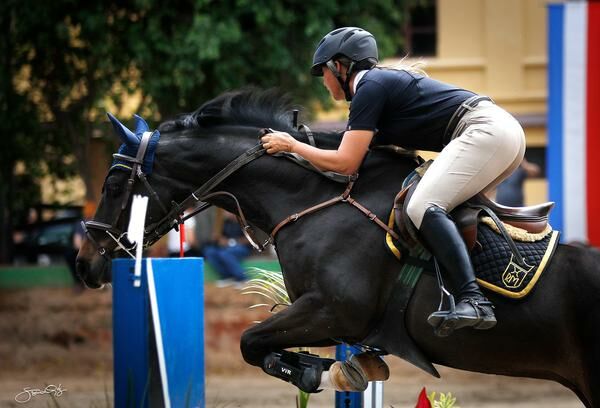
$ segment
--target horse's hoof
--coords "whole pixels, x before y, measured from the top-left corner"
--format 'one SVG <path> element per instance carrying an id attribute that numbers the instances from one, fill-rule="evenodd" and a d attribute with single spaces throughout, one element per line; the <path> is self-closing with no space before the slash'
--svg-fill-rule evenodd
<path id="1" fill-rule="evenodd" d="M 363 392 L 368 386 L 367 380 L 361 369 L 349 364 L 346 362 L 338 362 L 333 363 L 329 369 L 330 380 L 336 390 L 336 391 Z"/>
<path id="2" fill-rule="evenodd" d="M 361 366 L 354 361 L 348 360 L 342 363 L 340 367 L 342 372 L 347 379 L 350 384 L 355 391 L 364 391 L 368 386 L 368 381 L 367 376 L 365 372 Z"/>
<path id="3" fill-rule="evenodd" d="M 368 381 L 384 381 L 389 379 L 390 373 L 389 368 L 383 359 L 378 355 L 366 352 L 361 354 L 352 355 L 349 360 L 350 363 L 357 364 L 361 367 Z"/>

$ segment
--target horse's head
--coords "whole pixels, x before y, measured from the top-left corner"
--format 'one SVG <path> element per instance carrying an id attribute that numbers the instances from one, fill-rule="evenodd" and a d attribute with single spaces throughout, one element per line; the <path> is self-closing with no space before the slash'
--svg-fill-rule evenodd
<path id="1" fill-rule="evenodd" d="M 250 222 L 264 231 L 269 231 L 295 208 L 336 194 L 339 187 L 317 175 L 288 161 L 268 156 L 251 164 L 244 159 L 243 170 L 221 177 L 219 172 L 227 170 L 247 153 L 262 149 L 259 143 L 260 130 L 266 128 L 287 131 L 305 142 L 307 137 L 292 127 L 290 99 L 274 91 L 260 91 L 249 89 L 224 94 L 206 103 L 197 110 L 161 124 L 158 132 L 148 132 L 148 125 L 140 118 L 136 116 L 137 128 L 134 133 L 109 116 L 117 134 L 123 143 L 106 177 L 97 211 L 92 221 L 86 222 L 87 234 L 77 258 L 77 272 L 89 287 L 97 288 L 110 281 L 110 261 L 115 254 L 131 247 L 124 234 L 129 220 L 131 202 L 134 194 L 149 196 L 144 245 L 148 246 L 171 229 L 183 210 L 197 203 L 189 198 L 200 188 L 217 178 L 219 189 L 226 193 L 215 197 L 214 186 L 204 191 L 206 200 L 194 197 L 196 201 L 205 201 L 235 212 L 237 198 Z M 339 144 L 340 135 L 314 133 L 318 147 L 333 148 Z M 144 145 L 144 137 L 150 138 L 147 151 L 140 153 L 140 145 Z M 172 205 L 173 200 L 181 205 Z"/>
<path id="2" fill-rule="evenodd" d="M 125 234 L 130 214 L 131 201 L 134 194 L 153 195 L 153 192 L 164 200 L 169 193 L 157 185 L 153 187 L 147 181 L 147 177 L 152 173 L 154 156 L 160 135 L 158 131 L 150 132 L 147 124 L 142 118 L 136 115 L 136 131 L 132 132 L 111 115 L 108 114 L 113 126 L 122 143 L 118 153 L 114 155 L 114 159 L 103 185 L 101 199 L 93 220 L 85 222 L 86 235 L 76 261 L 77 273 L 89 288 L 98 288 L 110 281 L 110 261 L 116 252 L 129 250 L 132 246 Z M 154 220 L 161 216 L 161 205 L 149 205 L 147 220 Z"/>

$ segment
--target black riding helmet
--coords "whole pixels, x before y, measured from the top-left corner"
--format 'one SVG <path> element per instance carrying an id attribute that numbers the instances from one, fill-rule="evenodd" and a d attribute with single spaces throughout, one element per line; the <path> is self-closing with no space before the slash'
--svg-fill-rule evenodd
<path id="1" fill-rule="evenodd" d="M 322 76 L 322 66 L 326 64 L 336 77 L 342 86 L 346 95 L 346 99 L 350 102 L 351 98 L 349 87 L 349 83 L 351 75 L 355 69 L 369 69 L 378 63 L 378 51 L 376 41 L 373 35 L 367 31 L 356 27 L 345 27 L 334 30 L 329 33 L 319 42 L 313 58 L 313 64 L 311 70 L 311 74 L 315 76 Z M 340 74 L 331 60 L 339 56 L 343 56 L 351 60 L 347 75 L 346 81 L 343 81 Z"/>

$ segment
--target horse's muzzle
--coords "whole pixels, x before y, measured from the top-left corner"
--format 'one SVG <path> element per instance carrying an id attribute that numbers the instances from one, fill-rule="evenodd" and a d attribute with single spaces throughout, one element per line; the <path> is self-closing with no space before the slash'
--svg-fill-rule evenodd
<path id="1" fill-rule="evenodd" d="M 110 273 L 109 262 L 106 262 L 103 258 L 96 262 L 83 259 L 78 257 L 76 261 L 76 271 L 77 275 L 88 288 L 93 289 L 98 289 L 103 287 L 105 283 L 110 282 L 111 278 Z"/>

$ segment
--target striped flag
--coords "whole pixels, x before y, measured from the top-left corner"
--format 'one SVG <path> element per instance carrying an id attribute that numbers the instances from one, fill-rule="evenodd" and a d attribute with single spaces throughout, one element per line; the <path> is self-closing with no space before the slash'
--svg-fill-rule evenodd
<path id="1" fill-rule="evenodd" d="M 565 242 L 576 240 L 587 242 L 595 246 L 600 246 L 600 1 L 594 0 L 585 1 L 581 0 L 549 5 L 548 24 L 548 50 L 549 54 L 548 75 L 549 90 L 547 168 L 550 200 L 555 201 L 557 205 L 551 214 L 551 224 L 556 229 L 562 230 L 562 237 Z"/>

